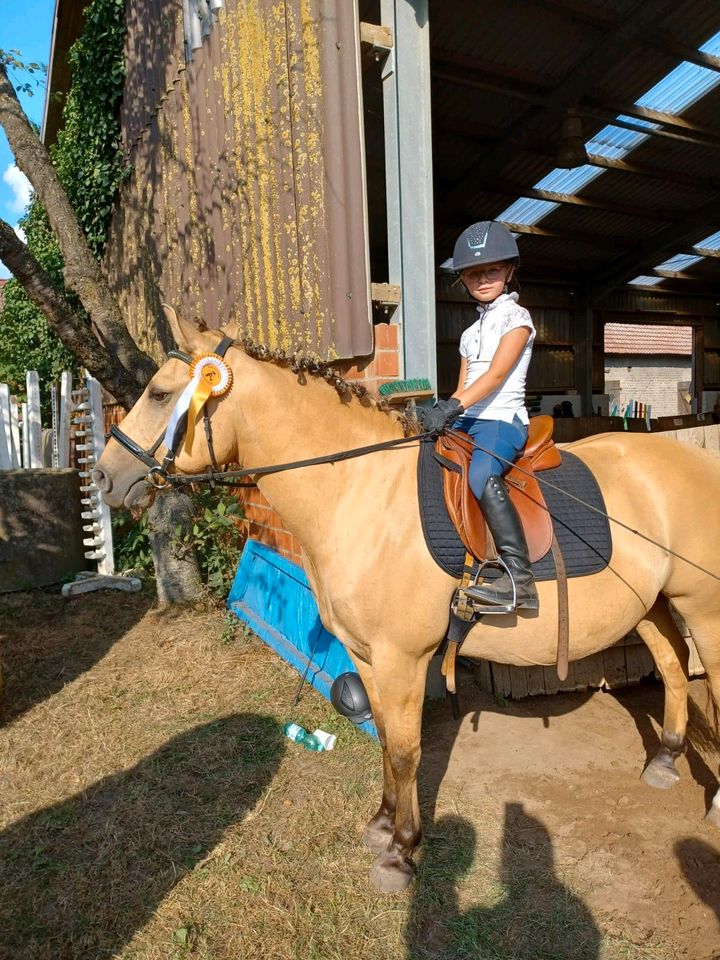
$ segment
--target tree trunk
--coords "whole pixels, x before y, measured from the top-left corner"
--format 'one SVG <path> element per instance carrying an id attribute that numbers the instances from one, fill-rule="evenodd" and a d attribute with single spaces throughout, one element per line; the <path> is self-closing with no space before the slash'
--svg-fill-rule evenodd
<path id="1" fill-rule="evenodd" d="M 187 603 L 202 597 L 203 589 L 195 554 L 180 542 L 175 532 L 179 525 L 183 532 L 191 530 L 193 523 L 192 506 L 188 496 L 170 488 L 159 493 L 148 513 L 150 540 L 156 572 L 158 600 L 163 604 Z"/>
<path id="2" fill-rule="evenodd" d="M 0 123 L 6 134 L 19 169 L 25 173 L 42 205 L 58 241 L 64 262 L 65 285 L 77 294 L 93 325 L 94 331 L 69 306 L 65 298 L 7 224 L 0 222 L 0 256 L 10 267 L 30 298 L 45 314 L 50 325 L 77 360 L 91 371 L 108 391 L 128 410 L 132 407 L 157 368 L 152 358 L 138 348 L 126 325 L 117 303 L 91 250 L 46 149 L 24 114 L 3 64 L 0 59 Z M 197 598 L 203 592 L 196 557 L 179 548 L 174 531 L 179 524 L 183 531 L 192 530 L 192 509 L 188 497 L 169 490 L 157 497 L 149 516 L 151 531 L 150 537 L 156 573 L 158 596 L 162 603 L 186 602 Z"/>
<path id="3" fill-rule="evenodd" d="M 0 124 L 4 129 L 17 165 L 27 176 L 41 202 L 59 242 L 64 260 L 64 278 L 67 287 L 75 292 L 88 313 L 105 348 L 116 353 L 120 362 L 142 389 L 156 368 L 153 360 L 140 350 L 127 329 L 116 301 L 87 243 L 72 206 L 52 164 L 48 151 L 35 132 L 26 117 L 8 78 L 5 66 L 0 61 Z"/>
<path id="4" fill-rule="evenodd" d="M 49 276 L 8 224 L 0 219 L 0 258 L 10 270 L 23 287 L 27 295 L 44 314 L 50 326 L 77 361 L 89 370 L 123 407 L 130 410 L 142 392 L 142 388 L 121 363 L 116 354 L 102 346 L 87 323 L 70 305 Z"/>

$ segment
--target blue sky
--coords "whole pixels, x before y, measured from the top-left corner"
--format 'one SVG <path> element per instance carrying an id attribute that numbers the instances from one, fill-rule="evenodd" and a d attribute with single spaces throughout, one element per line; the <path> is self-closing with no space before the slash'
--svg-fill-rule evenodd
<path id="1" fill-rule="evenodd" d="M 48 64 L 55 0 L 25 0 L 17 4 L 4 3 L 0 23 L 0 50 L 19 49 L 22 53 L 22 60 Z M 3 131 L 0 126 L 0 218 L 14 226 L 22 215 L 28 198 L 26 182 L 14 167 L 14 159 Z M 42 122 L 45 94 L 45 87 L 35 88 L 34 97 L 21 96 L 21 102 L 28 116 L 38 124 Z M 0 278 L 9 276 L 7 269 L 0 263 Z"/>

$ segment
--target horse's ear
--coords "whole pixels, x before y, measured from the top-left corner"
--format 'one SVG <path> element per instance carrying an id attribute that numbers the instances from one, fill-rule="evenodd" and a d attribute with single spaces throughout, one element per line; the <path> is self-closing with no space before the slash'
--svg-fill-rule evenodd
<path id="1" fill-rule="evenodd" d="M 163 311 L 178 348 L 183 351 L 191 354 L 204 351 L 207 347 L 199 331 L 191 324 L 178 317 L 174 309 L 166 304 L 162 304 Z"/>
<path id="2" fill-rule="evenodd" d="M 237 340 L 238 330 L 238 326 L 236 320 L 231 320 L 223 327 L 222 327 L 220 332 L 225 336 L 233 340 Z"/>

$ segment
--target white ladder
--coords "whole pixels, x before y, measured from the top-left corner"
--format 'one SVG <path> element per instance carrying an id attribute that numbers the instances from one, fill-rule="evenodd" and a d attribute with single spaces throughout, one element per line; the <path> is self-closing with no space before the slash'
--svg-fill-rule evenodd
<path id="1" fill-rule="evenodd" d="M 109 588 L 135 592 L 141 589 L 140 578 L 115 575 L 110 508 L 103 501 L 99 490 L 92 480 L 92 472 L 105 447 L 105 442 L 101 386 L 98 381 L 89 375 L 86 370 L 82 385 L 70 392 L 71 427 L 75 437 L 76 458 L 79 469 L 84 537 L 85 557 L 97 563 L 97 571 L 87 571 L 76 574 L 76 581 L 63 585 L 62 592 L 66 597 L 99 589 Z"/>

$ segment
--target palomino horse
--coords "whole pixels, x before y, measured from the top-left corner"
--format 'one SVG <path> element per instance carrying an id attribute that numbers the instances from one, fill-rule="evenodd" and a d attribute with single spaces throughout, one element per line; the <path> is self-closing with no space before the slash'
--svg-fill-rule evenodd
<path id="1" fill-rule="evenodd" d="M 416 486 L 417 445 L 389 448 L 357 459 L 304 467 L 258 478 L 258 487 L 303 545 L 304 565 L 325 627 L 345 644 L 367 689 L 383 749 L 384 789 L 381 805 L 365 831 L 365 842 L 377 855 L 370 874 L 375 885 L 387 893 L 405 888 L 412 878 L 411 854 L 421 837 L 416 778 L 420 755 L 421 712 L 428 665 L 446 630 L 450 600 L 457 583 L 433 562 L 423 538 Z M 687 648 L 669 612 L 671 600 L 691 631 L 716 703 L 720 703 L 720 604 L 718 546 L 720 539 L 720 457 L 657 435 L 603 434 L 571 444 L 570 450 L 590 467 L 602 489 L 609 517 L 643 533 L 655 544 L 612 522 L 612 561 L 602 572 L 569 580 L 570 660 L 602 651 L 636 628 L 654 656 L 667 690 L 661 748 L 643 777 L 654 786 L 670 786 L 679 777 L 673 763 L 684 749 L 687 720 Z M 207 402 L 216 461 L 253 466 L 279 464 L 402 437 L 401 419 L 371 401 L 336 393 L 323 379 L 283 363 L 258 360 L 235 342 L 224 356 L 235 381 L 228 395 Z M 540 614 L 494 616 L 474 626 L 464 644 L 463 655 L 519 666 L 553 664 L 557 639 L 557 596 L 554 582 L 540 582 Z M 121 425 L 125 435 L 147 450 L 164 430 L 178 399 L 189 383 L 188 366 L 181 359 L 167 360 Z M 155 492 L 146 479 L 148 467 L 111 439 L 92 476 L 110 506 L 146 507 Z M 166 310 L 179 349 L 195 355 L 214 351 L 218 331 L 199 332 Z M 196 429 L 190 453 L 180 451 L 174 468 L 187 475 L 206 469 L 211 460 L 206 432 Z M 720 827 L 720 790 L 707 816 Z"/>

